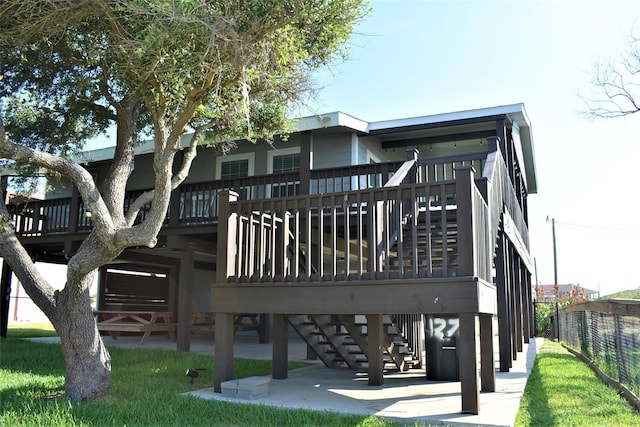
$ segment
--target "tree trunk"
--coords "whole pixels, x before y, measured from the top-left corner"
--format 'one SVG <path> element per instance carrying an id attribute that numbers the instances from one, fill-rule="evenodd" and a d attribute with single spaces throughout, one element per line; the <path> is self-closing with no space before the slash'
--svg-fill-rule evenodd
<path id="1" fill-rule="evenodd" d="M 92 400 L 104 394 L 109 388 L 111 381 L 111 359 L 99 333 L 93 316 L 89 290 L 95 275 L 94 271 L 78 279 L 82 283 L 67 283 L 64 289 L 56 294 L 57 307 L 54 325 L 59 336 L 66 364 L 65 388 L 67 396 L 75 400 Z"/>

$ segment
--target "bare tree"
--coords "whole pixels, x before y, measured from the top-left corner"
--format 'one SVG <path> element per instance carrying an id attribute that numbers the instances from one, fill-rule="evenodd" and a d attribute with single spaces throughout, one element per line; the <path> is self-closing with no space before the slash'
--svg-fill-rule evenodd
<path id="1" fill-rule="evenodd" d="M 592 83 L 596 93 L 584 99 L 587 105 L 587 115 L 594 118 L 614 118 L 637 113 L 640 109 L 640 38 L 632 36 L 623 58 L 618 62 L 609 62 L 598 64 L 592 78 Z"/>

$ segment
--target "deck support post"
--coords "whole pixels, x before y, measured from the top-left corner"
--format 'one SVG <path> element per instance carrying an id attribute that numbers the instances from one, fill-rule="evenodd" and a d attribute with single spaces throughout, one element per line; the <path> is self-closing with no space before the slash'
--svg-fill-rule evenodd
<path id="1" fill-rule="evenodd" d="M 192 293 L 194 250 L 186 250 L 181 253 L 179 272 L 177 319 L 177 350 L 187 352 L 190 350 L 191 325 L 191 313 L 192 309 L 191 305 Z"/>
<path id="2" fill-rule="evenodd" d="M 508 255 L 508 264 L 507 274 L 509 278 L 508 285 L 509 302 L 511 317 L 510 331 L 511 343 L 511 357 L 510 368 L 512 365 L 512 361 L 517 360 L 517 342 L 518 338 L 517 333 L 517 326 L 519 323 L 517 319 L 518 312 L 517 311 L 516 302 L 519 297 L 517 294 L 517 286 L 514 265 L 514 261 L 515 251 L 512 245 L 508 239 L 506 239 L 507 243 L 506 247 Z"/>
<path id="3" fill-rule="evenodd" d="M 378 386 L 384 384 L 383 371 L 384 362 L 383 359 L 383 317 L 381 314 L 367 314 L 367 321 L 368 353 L 367 355 L 368 363 L 368 382 L 369 386 Z"/>
<path id="4" fill-rule="evenodd" d="M 499 232 L 498 243 L 496 251 L 496 279 L 498 319 L 499 351 L 499 366 L 500 372 L 509 372 L 511 366 L 511 337 L 510 332 L 511 314 L 509 310 L 508 273 L 507 275 L 506 248 L 507 242 L 503 232 Z"/>
<path id="5" fill-rule="evenodd" d="M 461 388 L 462 412 L 472 414 L 479 414 L 479 403 L 477 347 L 476 313 L 459 313 L 459 329 L 460 333 L 459 348 L 459 369 Z"/>
<path id="6" fill-rule="evenodd" d="M 273 314 L 273 336 L 272 359 L 272 379 L 284 379 L 288 378 L 288 324 L 286 316 L 283 314 Z"/>
<path id="7" fill-rule="evenodd" d="M 516 339 L 515 348 L 517 352 L 523 352 L 524 332 L 524 315 L 523 311 L 524 307 L 524 292 L 523 275 L 521 269 L 522 267 L 520 257 L 514 249 L 513 254 L 513 273 L 515 277 L 514 283 L 515 309 L 515 325 L 516 329 L 515 334 Z"/>
<path id="8" fill-rule="evenodd" d="M 235 274 L 235 260 L 234 256 L 236 252 L 235 238 L 229 240 L 229 236 L 235 236 L 237 224 L 236 215 L 231 213 L 230 203 L 238 200 L 238 194 L 232 191 L 223 191 L 218 193 L 219 203 L 219 213 L 217 247 L 216 282 L 220 284 L 227 284 L 229 276 Z M 233 378 L 233 360 L 234 338 L 234 313 L 216 312 L 215 317 L 215 340 L 214 347 L 215 355 L 214 378 L 214 392 L 221 393 L 221 383 Z"/>
<path id="9" fill-rule="evenodd" d="M 495 392 L 495 376 L 494 359 L 493 336 L 493 315 L 489 314 L 479 314 L 480 332 L 480 340 L 481 376 L 481 390 L 487 392 Z"/>
<path id="10" fill-rule="evenodd" d="M 215 313 L 215 333 L 214 352 L 215 356 L 214 375 L 214 392 L 221 393 L 222 391 L 221 386 L 222 382 L 233 379 L 233 361 L 234 339 L 234 315 L 231 313 Z"/>
<path id="11" fill-rule="evenodd" d="M 261 344 L 270 343 L 270 331 L 271 315 L 264 313 L 260 313 L 259 315 L 258 338 L 258 342 Z"/>
<path id="12" fill-rule="evenodd" d="M 522 296 L 523 326 L 523 333 L 524 343 L 528 344 L 532 335 L 531 333 L 532 327 L 531 328 L 532 323 L 531 314 L 532 292 L 529 272 L 522 260 L 520 260 L 520 267 L 522 288 L 523 292 Z"/>

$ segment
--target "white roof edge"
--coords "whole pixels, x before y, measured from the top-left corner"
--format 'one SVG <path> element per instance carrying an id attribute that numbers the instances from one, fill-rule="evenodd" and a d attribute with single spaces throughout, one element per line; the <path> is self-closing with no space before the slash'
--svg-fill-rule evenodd
<path id="1" fill-rule="evenodd" d="M 345 127 L 358 132 L 367 133 L 375 130 L 390 129 L 395 128 L 476 118 L 486 116 L 506 115 L 521 128 L 526 128 L 527 135 L 524 142 L 529 146 L 525 148 L 526 165 L 534 171 L 529 177 L 533 179 L 529 183 L 532 187 L 533 193 L 537 190 L 535 182 L 535 160 L 533 156 L 533 142 L 531 136 L 530 123 L 523 103 L 454 112 L 408 118 L 387 120 L 375 122 L 367 122 L 345 113 L 339 111 L 303 117 L 296 120 L 296 128 L 299 132 L 334 127 Z M 114 146 L 86 151 L 74 159 L 78 163 L 101 161 L 113 159 L 115 150 Z M 153 152 L 153 141 L 145 141 L 135 149 L 136 155 Z"/>
<path id="2" fill-rule="evenodd" d="M 408 118 L 379 121 L 370 123 L 369 131 L 398 127 L 403 127 L 451 121 L 462 120 L 486 116 L 507 115 L 518 122 L 519 126 L 529 127 L 529 123 L 528 118 L 524 109 L 524 104 L 520 103 L 508 105 L 468 110 L 446 113 Z"/>
<path id="3" fill-rule="evenodd" d="M 369 133 L 369 123 L 339 111 L 336 112 L 326 113 L 303 117 L 297 119 L 296 125 L 297 131 L 304 131 L 335 127 L 345 127 L 350 128 L 359 132 Z"/>

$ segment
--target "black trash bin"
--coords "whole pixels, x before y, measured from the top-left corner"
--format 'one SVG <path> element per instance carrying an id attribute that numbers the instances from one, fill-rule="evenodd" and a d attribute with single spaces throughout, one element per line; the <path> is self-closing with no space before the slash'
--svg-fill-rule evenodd
<path id="1" fill-rule="evenodd" d="M 457 345 L 457 330 L 455 335 L 448 336 L 441 332 L 436 332 L 431 328 L 427 327 L 426 348 L 426 375 L 428 380 L 439 381 L 459 381 L 459 359 Z M 433 323 L 428 321 L 428 324 Z"/>

